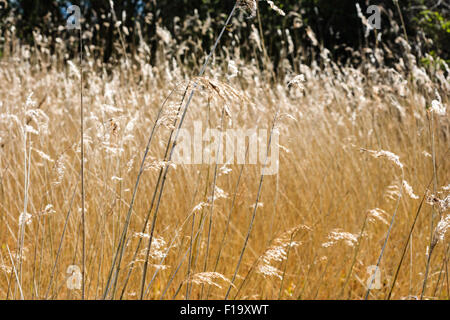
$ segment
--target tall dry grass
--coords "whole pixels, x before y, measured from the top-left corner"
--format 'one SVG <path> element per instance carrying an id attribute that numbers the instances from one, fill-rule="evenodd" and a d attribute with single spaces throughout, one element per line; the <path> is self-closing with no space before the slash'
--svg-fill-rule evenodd
<path id="1" fill-rule="evenodd" d="M 93 57 L 93 48 L 86 47 L 83 69 L 76 60 L 64 60 L 65 49 L 61 43 L 55 55 L 50 54 L 44 38 L 36 37 L 36 48 L 20 45 L 12 32 L 0 68 L 0 219 L 0 298 L 5 299 L 81 299 L 82 291 L 66 285 L 74 277 L 73 264 L 81 268 L 83 257 L 80 123 L 80 78 L 83 71 L 84 118 L 85 256 L 85 298 L 90 299 L 224 299 L 362 299 L 366 296 L 370 299 L 448 299 L 449 215 L 449 119 L 445 113 L 450 91 L 448 73 L 420 68 L 405 45 L 405 55 L 395 70 L 384 66 L 381 51 L 371 51 L 373 60 L 358 68 L 334 64 L 323 49 L 320 63 L 296 65 L 296 73 L 288 65 L 280 66 L 281 79 L 271 82 L 271 73 L 239 58 L 239 48 L 229 48 L 227 56 L 218 56 L 202 77 L 189 79 L 192 74 L 178 59 L 168 59 L 163 45 L 158 53 L 159 64 L 150 66 L 145 46 L 134 57 L 120 60 L 114 68 L 103 68 Z M 172 139 L 188 96 L 196 89 L 182 128 L 192 128 L 194 121 L 201 120 L 205 128 L 272 128 L 280 132 L 280 171 L 275 175 L 262 177 L 259 165 L 215 165 L 213 154 L 203 165 L 177 165 L 168 161 Z M 368 290 L 369 269 L 379 264 L 381 286 Z M 130 202 L 147 144 L 148 150 L 132 208 Z M 170 48 L 170 36 L 160 30 L 161 43 Z"/>

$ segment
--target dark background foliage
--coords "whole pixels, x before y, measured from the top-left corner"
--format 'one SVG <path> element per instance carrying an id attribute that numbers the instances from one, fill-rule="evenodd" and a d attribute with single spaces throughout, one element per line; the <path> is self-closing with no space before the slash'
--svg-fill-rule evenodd
<path id="1" fill-rule="evenodd" d="M 254 46 L 249 44 L 250 34 L 256 28 L 263 35 L 265 52 L 276 67 L 280 63 L 283 50 L 286 58 L 291 61 L 311 62 L 326 48 L 332 59 L 357 64 L 364 60 L 350 52 L 377 47 L 384 51 L 387 64 L 395 61 L 394 57 L 405 49 L 397 43 L 398 36 L 407 37 L 413 53 L 425 62 L 427 55 L 448 61 L 450 46 L 450 25 L 449 18 L 450 6 L 447 1 L 435 0 L 399 0 L 397 8 L 395 0 L 378 1 L 360 0 L 279 0 L 274 3 L 286 12 L 286 16 L 277 15 L 264 0 L 259 2 L 259 17 L 248 19 L 243 11 L 234 19 L 227 36 L 223 38 L 224 44 L 231 43 L 240 47 L 240 55 L 245 59 L 258 59 L 263 64 L 263 55 L 256 52 Z M 34 31 L 47 37 L 51 51 L 55 49 L 55 38 L 67 39 L 71 33 L 65 30 L 66 8 L 72 4 L 79 5 L 82 11 L 84 36 L 86 43 L 95 47 L 92 54 L 106 62 L 111 62 L 115 56 L 123 54 L 123 47 L 129 53 L 134 54 L 142 40 L 148 45 L 150 62 L 156 63 L 156 52 L 163 43 L 157 33 L 157 28 L 163 28 L 169 31 L 177 46 L 172 45 L 172 51 L 166 51 L 165 55 L 177 53 L 184 63 L 192 62 L 200 52 L 208 51 L 233 5 L 234 0 L 114 0 L 114 14 L 123 25 L 116 27 L 109 0 L 79 0 L 75 1 L 51 0 L 0 0 L 0 53 L 5 45 L 6 34 L 14 25 L 16 37 L 23 43 L 34 45 L 35 41 Z M 382 8 L 382 28 L 366 37 L 363 23 L 357 13 L 355 3 L 359 3 L 364 14 L 368 5 L 377 4 Z M 123 30 L 123 44 L 118 45 L 120 37 L 118 30 Z"/>

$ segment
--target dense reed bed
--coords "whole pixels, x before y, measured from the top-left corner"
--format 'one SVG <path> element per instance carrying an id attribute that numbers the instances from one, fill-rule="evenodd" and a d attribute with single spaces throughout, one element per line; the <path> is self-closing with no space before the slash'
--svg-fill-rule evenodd
<path id="1" fill-rule="evenodd" d="M 170 35 L 159 29 L 161 45 L 156 66 L 150 65 L 145 45 L 133 56 L 124 56 L 112 66 L 104 66 L 94 58 L 93 49 L 86 45 L 82 69 L 77 58 L 66 56 L 63 42 L 52 55 L 47 48 L 45 39 L 36 35 L 37 45 L 34 49 L 16 42 L 12 33 L 0 64 L 0 274 L 0 299 L 80 299 L 82 294 L 78 279 L 82 264 L 82 207 L 80 187 L 80 81 L 83 77 L 84 125 L 85 249 L 85 299 L 234 299 L 433 299 L 448 299 L 449 215 L 449 120 L 447 110 L 450 89 L 448 70 L 425 68 L 416 61 L 403 38 L 404 54 L 394 69 L 384 65 L 382 50 L 367 48 L 362 54 L 369 58 L 358 67 L 333 63 L 324 49 L 317 62 L 280 65 L 275 78 L 272 70 L 240 58 L 239 49 L 232 47 L 219 51 L 202 77 L 196 77 L 204 56 L 188 68 L 173 50 Z M 167 160 L 187 99 L 192 90 L 196 90 L 183 122 L 183 129 L 194 130 L 195 122 L 216 130 L 261 128 L 267 131 L 267 140 L 276 133 L 280 141 L 272 140 L 269 150 L 279 149 L 279 171 L 275 174 L 261 176 L 261 164 L 216 163 L 217 152 L 204 152 L 202 163 L 189 165 Z M 376 276 L 371 284 L 370 275 L 375 269 Z M 133 198 L 138 175 L 139 185 Z M 146 159 L 140 167 L 147 147 Z"/>

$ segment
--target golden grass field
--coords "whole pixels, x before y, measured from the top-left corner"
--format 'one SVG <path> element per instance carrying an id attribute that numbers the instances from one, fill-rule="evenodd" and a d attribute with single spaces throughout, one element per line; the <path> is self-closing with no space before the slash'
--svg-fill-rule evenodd
<path id="1" fill-rule="evenodd" d="M 229 299 L 365 299 L 368 281 L 390 231 L 379 265 L 379 276 L 367 299 L 449 299 L 449 248 L 449 118 L 446 112 L 450 89 L 448 76 L 438 70 L 425 70 L 405 53 L 410 72 L 366 63 L 358 69 L 333 63 L 325 55 L 320 64 L 299 65 L 297 71 L 285 71 L 276 81 L 254 64 L 241 60 L 233 54 L 213 61 L 204 76 L 200 78 L 160 52 L 160 64 L 152 66 L 139 56 L 121 60 L 109 71 L 100 68 L 87 49 L 82 70 L 76 57 L 68 63 L 40 48 L 34 49 L 13 45 L 0 62 L 0 299 Z M 214 165 L 214 156 L 198 165 L 176 165 L 166 161 L 165 152 L 171 134 L 180 121 L 179 107 L 183 106 L 195 83 L 199 83 L 182 126 L 188 129 L 197 121 L 210 128 L 274 128 L 279 134 L 279 174 L 261 176 L 261 166 L 249 164 Z M 81 71 L 83 76 L 85 222 L 82 217 L 80 118 L 80 89 Z M 131 210 L 131 200 L 151 129 L 155 129 Z M 159 205 L 156 210 L 161 182 L 157 178 L 167 173 Z M 85 274 L 82 289 L 76 280 L 84 266 Z M 153 242 L 147 251 L 150 234 Z"/>

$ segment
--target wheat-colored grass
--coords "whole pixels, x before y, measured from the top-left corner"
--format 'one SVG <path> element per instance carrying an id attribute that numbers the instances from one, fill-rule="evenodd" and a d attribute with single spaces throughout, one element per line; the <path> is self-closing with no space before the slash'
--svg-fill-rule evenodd
<path id="1" fill-rule="evenodd" d="M 392 299 L 449 299 L 448 262 L 449 155 L 448 80 L 440 70 L 431 76 L 414 63 L 409 74 L 384 67 L 351 68 L 337 65 L 325 58 L 321 66 L 298 65 L 299 73 L 284 69 L 285 79 L 271 83 L 266 72 L 232 54 L 215 62 L 203 77 L 191 79 L 199 84 L 183 126 L 191 129 L 195 120 L 213 128 L 271 128 L 275 114 L 275 129 L 280 132 L 280 169 L 277 175 L 265 176 L 261 185 L 260 167 L 253 165 L 176 165 L 167 161 L 167 144 L 180 116 L 180 98 L 194 90 L 184 67 L 159 55 L 160 64 L 152 68 L 141 55 L 134 57 L 131 69 L 124 58 L 106 73 L 88 53 L 84 67 L 84 111 L 86 276 L 85 295 L 86 299 L 98 299 L 104 296 L 113 260 L 118 248 L 148 137 L 155 123 L 155 131 L 133 206 L 120 269 L 107 298 L 139 299 L 143 282 L 145 299 L 225 298 L 248 299 L 363 299 L 367 291 L 368 269 L 377 263 L 386 242 L 380 261 L 380 288 L 370 290 L 369 299 L 385 299 L 392 288 Z M 28 54 L 29 47 L 12 46 L 0 62 L 0 230 L 0 299 L 80 299 L 82 290 L 69 289 L 67 282 L 74 275 L 66 273 L 70 265 L 82 265 L 82 211 L 80 185 L 80 70 L 76 60 L 67 64 L 42 49 Z M 162 195 L 151 248 L 147 250 L 151 223 L 146 221 L 162 168 L 170 166 Z M 238 263 L 248 234 L 249 238 L 239 268 Z M 144 282 L 142 276 L 147 253 L 149 258 Z"/>

